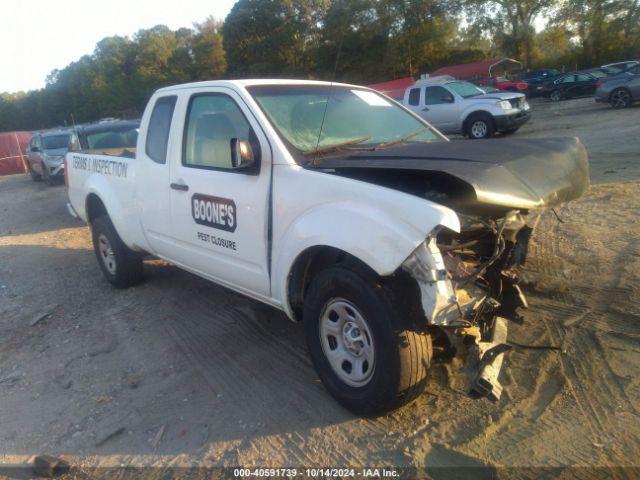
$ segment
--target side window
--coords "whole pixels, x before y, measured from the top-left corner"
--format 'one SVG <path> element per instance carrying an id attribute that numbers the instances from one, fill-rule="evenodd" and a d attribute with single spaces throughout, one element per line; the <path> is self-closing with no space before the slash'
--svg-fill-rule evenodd
<path id="1" fill-rule="evenodd" d="M 234 100 L 226 94 L 195 94 L 190 100 L 187 113 L 183 143 L 183 165 L 194 168 L 233 170 L 231 145 L 233 139 L 249 142 L 256 158 L 256 165 L 259 165 L 260 149 L 258 139 L 246 118 Z M 251 173 L 246 170 L 235 170 L 244 173 Z"/>
<path id="2" fill-rule="evenodd" d="M 167 150 L 170 126 L 177 98 L 176 96 L 160 97 L 156 102 L 150 118 L 145 147 L 146 154 L 155 162 L 161 164 L 166 164 Z"/>
<path id="3" fill-rule="evenodd" d="M 408 101 L 409 105 L 415 106 L 419 105 L 420 99 L 420 88 L 414 88 L 410 90 L 409 95 Z"/>
<path id="4" fill-rule="evenodd" d="M 567 75 L 560 80 L 560 83 L 574 83 L 575 76 L 573 75 Z"/>
<path id="5" fill-rule="evenodd" d="M 586 81 L 590 81 L 591 79 L 592 78 L 588 75 L 580 74 L 582 75 L 577 75 L 577 81 L 583 82 Z"/>
<path id="6" fill-rule="evenodd" d="M 439 86 L 434 86 L 425 88 L 425 105 L 433 105 L 453 102 L 453 97 L 451 93 L 443 87 Z"/>

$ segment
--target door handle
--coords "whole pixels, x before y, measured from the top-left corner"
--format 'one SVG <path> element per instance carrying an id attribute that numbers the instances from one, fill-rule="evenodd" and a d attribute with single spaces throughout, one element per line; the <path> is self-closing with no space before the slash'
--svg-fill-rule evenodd
<path id="1" fill-rule="evenodd" d="M 189 189 L 188 185 L 181 183 L 171 183 L 170 186 L 172 189 L 182 191 L 188 191 Z"/>

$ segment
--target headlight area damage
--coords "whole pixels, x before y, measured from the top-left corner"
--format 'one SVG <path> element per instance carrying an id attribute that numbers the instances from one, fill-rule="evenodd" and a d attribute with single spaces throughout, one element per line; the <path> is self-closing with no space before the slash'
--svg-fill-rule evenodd
<path id="1" fill-rule="evenodd" d="M 518 284 L 517 268 L 525 263 L 527 247 L 533 228 L 526 224 L 524 216 L 514 209 L 500 219 L 484 219 L 468 217 L 462 217 L 463 222 L 460 234 L 443 228 L 432 235 L 415 250 L 402 266 L 419 285 L 421 296 L 421 302 L 427 322 L 445 332 L 458 354 L 466 354 L 475 371 L 470 393 L 476 397 L 486 397 L 496 402 L 500 397 L 502 388 L 498 380 L 504 353 L 510 348 L 507 344 L 507 321 L 523 322 L 520 309 L 527 309 L 527 302 Z"/>
<path id="2" fill-rule="evenodd" d="M 433 232 L 405 261 L 401 267 L 419 284 L 422 306 L 427 324 L 444 331 L 459 355 L 468 351 L 477 367 L 470 391 L 475 396 L 499 400 L 502 388 L 497 379 L 507 345 L 507 325 L 509 321 L 522 322 L 521 310 L 527 308 L 527 302 L 518 285 L 518 268 L 525 263 L 528 244 L 540 211 L 580 197 L 589 187 L 588 159 L 584 147 L 577 138 L 534 139 L 508 139 L 467 142 L 412 143 L 387 149 L 352 152 L 317 159 L 307 167 L 399 190 L 451 208 L 461 219 L 460 233 L 443 228 Z"/>

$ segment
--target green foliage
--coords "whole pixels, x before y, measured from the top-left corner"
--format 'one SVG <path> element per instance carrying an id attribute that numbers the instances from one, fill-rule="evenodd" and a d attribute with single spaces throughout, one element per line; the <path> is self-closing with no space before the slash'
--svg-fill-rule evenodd
<path id="1" fill-rule="evenodd" d="M 543 67 L 585 68 L 619 60 L 640 57 L 640 0 L 238 0 L 223 23 L 211 17 L 190 27 L 174 31 L 162 25 L 139 31 L 131 37 L 110 36 L 98 42 L 93 53 L 50 73 L 43 89 L 26 93 L 0 94 L 0 130 L 37 129 L 95 120 L 107 116 L 127 118 L 140 116 L 149 97 L 156 88 L 172 84 L 220 78 L 263 77 L 285 77 L 333 79 L 364 84 L 428 72 L 443 66 L 505 56 L 518 59 L 530 68 Z"/>

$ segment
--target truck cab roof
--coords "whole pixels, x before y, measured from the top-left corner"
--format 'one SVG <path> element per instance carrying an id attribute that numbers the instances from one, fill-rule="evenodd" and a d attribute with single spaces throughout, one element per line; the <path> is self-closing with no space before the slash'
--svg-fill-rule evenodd
<path id="1" fill-rule="evenodd" d="M 266 85 L 329 85 L 362 89 L 367 89 L 367 87 L 351 84 L 313 80 L 285 79 L 235 79 L 233 80 L 216 80 L 196 82 L 187 83 L 174 86 L 166 87 L 157 90 L 157 93 L 164 93 L 178 90 L 199 88 L 216 87 L 243 87 L 243 88 L 255 86 Z"/>

